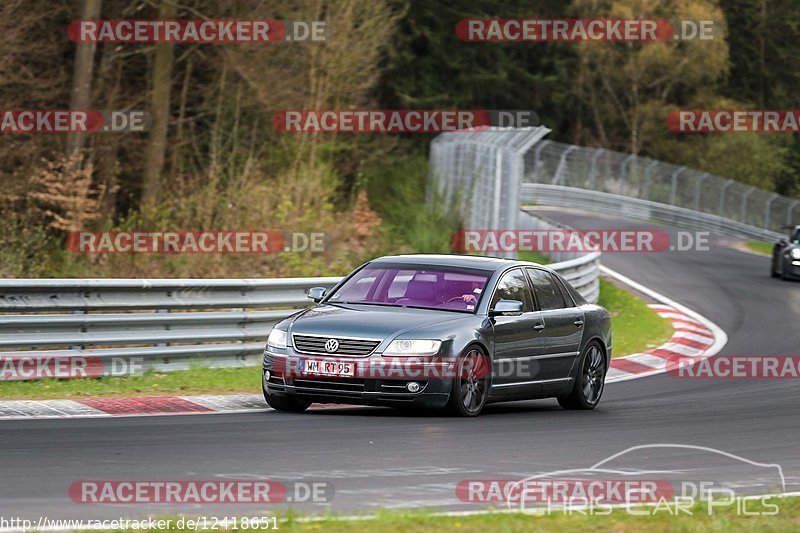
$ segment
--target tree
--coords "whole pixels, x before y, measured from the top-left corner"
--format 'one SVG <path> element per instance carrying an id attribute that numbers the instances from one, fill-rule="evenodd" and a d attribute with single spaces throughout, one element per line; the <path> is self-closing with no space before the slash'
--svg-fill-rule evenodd
<path id="1" fill-rule="evenodd" d="M 91 105 L 91 93 L 95 54 L 97 43 L 91 41 L 78 43 L 76 49 L 70 106 L 70 110 L 88 110 Z M 86 136 L 86 132 L 71 132 L 67 139 L 67 156 L 72 157 L 84 147 Z M 101 0 L 84 0 L 81 20 L 95 20 L 100 18 Z"/>
<path id="2" fill-rule="evenodd" d="M 169 42 L 161 42 L 156 44 L 152 72 L 152 88 L 149 101 L 152 123 L 145 154 L 143 193 L 143 204 L 150 206 L 156 205 L 161 200 L 161 177 L 164 166 L 167 143 L 167 138 L 170 116 L 170 105 L 173 65 L 174 44 Z M 158 19 L 165 20 L 175 19 L 176 15 L 176 5 L 170 0 L 161 0 Z"/>
<path id="3" fill-rule="evenodd" d="M 728 48 L 724 38 L 718 30 L 713 40 L 703 40 L 652 42 L 584 42 L 576 44 L 580 60 L 581 90 L 586 103 L 592 111 L 588 126 L 600 134 L 604 145 L 637 154 L 661 136 L 652 126 L 665 132 L 667 111 L 681 104 L 691 103 L 694 95 L 716 85 L 728 71 Z M 574 4 L 581 18 L 655 18 L 671 20 L 722 20 L 722 13 L 711 0 L 575 0 Z"/>

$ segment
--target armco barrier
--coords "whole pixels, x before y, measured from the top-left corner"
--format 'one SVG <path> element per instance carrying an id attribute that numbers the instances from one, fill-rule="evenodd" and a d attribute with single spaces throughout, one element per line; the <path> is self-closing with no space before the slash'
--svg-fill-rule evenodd
<path id="1" fill-rule="evenodd" d="M 341 280 L 337 277 L 314 278 L 240 279 L 0 279 L 0 360 L 17 358 L 36 359 L 56 358 L 62 360 L 77 358 L 110 361 L 114 359 L 141 361 L 136 370 L 182 370 L 195 363 L 205 366 L 252 366 L 260 363 L 267 336 L 275 323 L 310 303 L 305 294 L 308 288 L 315 286 L 331 288 Z M 550 265 L 564 275 L 587 299 L 596 300 L 599 254 L 589 254 Z"/>
<path id="2" fill-rule="evenodd" d="M 701 229 L 739 238 L 774 241 L 785 236 L 776 232 L 744 224 L 718 216 L 651 201 L 608 193 L 565 186 L 538 184 L 522 184 L 521 200 L 523 204 L 539 204 L 562 207 L 576 208 L 641 219 L 658 221 L 674 226 L 692 229 Z"/>

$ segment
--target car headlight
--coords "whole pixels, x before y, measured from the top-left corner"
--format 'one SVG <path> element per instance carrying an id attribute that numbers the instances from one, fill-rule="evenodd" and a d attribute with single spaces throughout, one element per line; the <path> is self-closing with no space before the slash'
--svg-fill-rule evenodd
<path id="1" fill-rule="evenodd" d="M 800 248 L 793 248 L 789 251 L 789 256 L 790 254 L 791 258 L 796 260 L 800 260 Z"/>
<path id="2" fill-rule="evenodd" d="M 434 355 L 440 351 L 442 340 L 417 340 L 399 339 L 391 342 L 384 352 L 384 355 L 399 356 L 419 356 Z"/>
<path id="3" fill-rule="evenodd" d="M 270 333 L 267 342 L 267 347 L 280 348 L 286 348 L 288 335 L 287 331 L 273 328 Z"/>

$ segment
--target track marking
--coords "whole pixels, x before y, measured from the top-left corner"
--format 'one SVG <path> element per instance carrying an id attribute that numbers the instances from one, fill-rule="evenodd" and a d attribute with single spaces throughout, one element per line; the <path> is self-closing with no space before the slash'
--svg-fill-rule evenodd
<path id="1" fill-rule="evenodd" d="M 605 382 L 610 383 L 640 378 L 663 373 L 674 367 L 682 357 L 692 357 L 699 361 L 717 354 L 727 342 L 727 334 L 709 319 L 681 304 L 619 273 L 601 265 L 600 269 L 602 273 L 659 302 L 649 306 L 660 315 L 670 320 L 675 331 L 669 341 L 663 345 L 640 354 L 634 354 L 613 360 Z"/>

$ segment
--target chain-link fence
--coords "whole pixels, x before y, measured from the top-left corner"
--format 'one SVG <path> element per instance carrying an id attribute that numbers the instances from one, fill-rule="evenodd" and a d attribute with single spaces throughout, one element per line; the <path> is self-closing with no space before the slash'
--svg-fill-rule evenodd
<path id="1" fill-rule="evenodd" d="M 716 216 L 767 231 L 779 232 L 783 225 L 800 223 L 800 200 L 789 198 L 708 173 L 648 158 L 603 149 L 582 147 L 548 141 L 544 141 L 525 153 L 522 183 L 553 185 L 585 189 L 649 201 Z"/>
<path id="2" fill-rule="evenodd" d="M 704 172 L 647 158 L 603 149 L 583 147 L 542 140 L 550 130 L 541 127 L 528 129 L 493 128 L 478 132 L 455 132 L 442 134 L 433 141 L 430 152 L 431 194 L 439 193 L 446 204 L 458 206 L 467 229 L 518 229 L 519 207 L 524 203 L 547 203 L 548 199 L 555 205 L 573 205 L 583 207 L 614 205 L 633 215 L 750 238 L 772 239 L 782 233 L 781 226 L 800 223 L 800 201 Z M 560 188 L 557 196 L 553 188 Z"/>
<path id="3" fill-rule="evenodd" d="M 430 152 L 430 184 L 429 195 L 438 195 L 446 206 L 457 206 L 464 221 L 465 227 L 485 229 L 516 229 L 520 202 L 521 181 L 525 168 L 524 157 L 530 148 L 550 132 L 548 128 L 540 127 L 530 129 L 496 128 L 473 132 L 454 132 L 441 134 L 432 142 Z"/>

